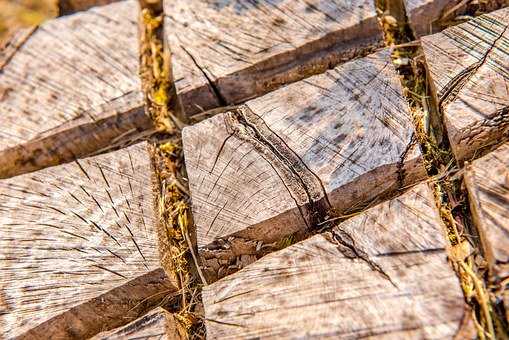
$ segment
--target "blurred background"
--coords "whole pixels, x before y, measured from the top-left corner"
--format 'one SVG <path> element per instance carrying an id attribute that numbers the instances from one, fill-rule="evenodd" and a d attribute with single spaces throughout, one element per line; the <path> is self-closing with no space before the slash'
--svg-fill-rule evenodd
<path id="1" fill-rule="evenodd" d="M 0 44 L 6 39 L 9 34 L 22 27 L 29 27 L 40 23 L 45 20 L 58 14 L 57 0 L 0 0 Z"/>

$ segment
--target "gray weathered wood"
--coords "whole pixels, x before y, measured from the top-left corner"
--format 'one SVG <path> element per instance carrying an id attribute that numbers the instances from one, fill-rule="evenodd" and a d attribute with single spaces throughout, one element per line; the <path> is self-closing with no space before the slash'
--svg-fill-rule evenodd
<path id="1" fill-rule="evenodd" d="M 161 299 L 172 288 L 159 265 L 155 227 L 157 222 L 152 189 L 152 172 L 146 142 L 118 151 L 0 181 L 0 311 L 0 332 L 9 338 L 25 333 L 26 338 L 53 335 L 57 337 L 73 334 L 82 335 L 119 326 L 133 320 L 152 303 Z"/>
<path id="2" fill-rule="evenodd" d="M 502 279 L 509 274 L 509 142 L 501 146 L 494 151 L 475 161 L 468 166 L 464 176 L 469 194 L 469 198 L 473 219 L 480 233 L 483 247 L 492 273 Z"/>
<path id="3" fill-rule="evenodd" d="M 0 110 L 2 114 L 0 121 L 0 179 L 73 160 L 80 157 L 124 145 L 140 137 L 141 133 L 152 128 L 152 123 L 143 110 L 143 97 L 138 72 L 138 20 L 139 10 L 137 1 L 130 0 L 96 8 L 74 15 L 48 21 L 22 40 L 16 39 L 9 50 L 7 58 L 2 57 L 0 77 Z"/>
<path id="4" fill-rule="evenodd" d="M 175 327 L 168 325 L 168 320 L 173 320 L 173 316 L 162 308 L 156 308 L 140 318 L 122 327 L 108 332 L 104 332 L 95 336 L 90 340 L 112 340 L 123 339 L 156 340 L 175 340 L 179 339 L 178 335 L 175 331 Z"/>
<path id="5" fill-rule="evenodd" d="M 295 232 L 315 227 L 329 217 L 362 207 L 382 195 L 389 195 L 408 184 L 416 182 L 425 176 L 421 155 L 413 136 L 413 128 L 407 104 L 402 96 L 399 80 L 391 63 L 389 50 L 385 49 L 367 57 L 347 63 L 325 73 L 290 85 L 251 101 L 240 107 L 184 129 L 183 142 L 199 248 L 216 247 L 218 240 L 226 240 L 230 234 L 245 239 L 271 243 Z"/>
<path id="6" fill-rule="evenodd" d="M 363 49 L 382 44 L 382 35 L 378 23 L 373 1 L 363 0 L 346 1 L 342 0 L 325 1 L 317 0 L 264 0 L 258 1 L 224 0 L 189 1 L 167 0 L 165 4 L 166 21 L 165 30 L 169 44 L 175 56 L 176 84 L 187 112 L 191 114 L 215 107 L 219 104 L 229 104 L 238 103 L 261 95 L 282 85 L 322 72 L 338 63 L 351 58 Z"/>
<path id="7" fill-rule="evenodd" d="M 431 79 L 433 92 L 443 114 L 452 148 L 458 160 L 463 161 L 476 157 L 481 150 L 501 143 L 509 137 L 509 47 L 508 43 L 509 33 L 509 7 L 479 17 L 466 23 L 446 29 L 441 33 L 421 38 L 427 65 Z"/>
<path id="8" fill-rule="evenodd" d="M 443 238 L 443 229 L 434 202 L 433 195 L 427 184 L 421 184 L 399 197 L 372 208 L 334 228 L 332 232 L 320 234 L 265 257 L 234 274 L 205 287 L 203 291 L 207 337 L 213 339 L 294 338 L 327 338 L 356 339 L 360 338 L 387 339 L 451 339 L 458 333 L 472 335 L 472 329 L 463 329 L 464 319 L 470 316 L 466 310 L 458 279 L 448 264 Z"/>

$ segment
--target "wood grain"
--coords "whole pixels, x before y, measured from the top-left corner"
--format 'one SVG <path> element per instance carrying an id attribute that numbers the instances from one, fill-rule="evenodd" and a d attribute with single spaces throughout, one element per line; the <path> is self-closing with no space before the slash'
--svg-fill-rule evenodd
<path id="1" fill-rule="evenodd" d="M 152 184 L 151 165 L 145 142 L 119 151 L 0 181 L 0 293 L 0 327 L 7 338 L 24 334 L 28 338 L 42 334 L 75 337 L 117 327 L 136 318 L 154 302 L 153 297 L 159 302 L 170 288 L 168 280 L 159 265 L 155 228 L 156 221 Z"/>
<path id="2" fill-rule="evenodd" d="M 131 144 L 154 132 L 152 122 L 143 112 L 143 99 L 138 73 L 138 5 L 136 0 L 126 0 L 46 22 L 13 52 L 5 63 L 2 59 L 0 78 L 0 123 L 8 128 L 0 131 L 0 179 L 71 161 L 77 158 L 111 150 Z M 166 1 L 166 25 L 167 39 L 173 54 L 174 76 L 180 98 L 188 115 L 258 96 L 282 85 L 321 72 L 360 53 L 365 49 L 381 44 L 381 32 L 376 21 L 376 15 L 372 1 L 358 0 L 352 3 L 311 1 L 260 2 L 256 5 L 240 2 Z"/>
<path id="3" fill-rule="evenodd" d="M 327 1 L 317 0 L 265 0 L 257 1 L 223 0 L 190 1 L 166 0 L 165 5 L 165 30 L 169 44 L 176 59 L 174 64 L 176 75 L 176 83 L 188 115 L 226 104 L 239 103 L 266 93 L 280 86 L 324 71 L 354 56 L 366 48 L 382 44 L 382 38 L 373 2 L 365 0 L 346 1 L 342 0 Z"/>
<path id="4" fill-rule="evenodd" d="M 0 76 L 0 124 L 4 127 L 0 132 L 0 179 L 75 160 L 80 157 L 128 145 L 150 131 L 153 122 L 144 114 L 140 80 L 138 76 L 138 30 L 137 23 L 139 11 L 137 1 L 132 0 L 95 8 L 89 11 L 48 21 L 22 40 L 12 44 L 7 58 L 3 58 Z"/>
<path id="5" fill-rule="evenodd" d="M 509 5 L 509 0 L 470 1 L 454 0 L 403 0 L 407 13 L 408 21 L 416 36 L 419 37 L 439 32 L 445 28 L 466 21 L 467 18 L 484 13 L 488 13 Z"/>
<path id="6" fill-rule="evenodd" d="M 173 316 L 165 310 L 161 308 L 156 308 L 140 318 L 124 326 L 109 332 L 104 332 L 95 336 L 90 340 L 115 340 L 126 339 L 149 340 L 175 340 L 179 339 L 178 335 L 175 331 L 168 327 L 167 318 L 173 319 Z"/>
<path id="7" fill-rule="evenodd" d="M 460 161 L 468 160 L 479 155 L 483 150 L 500 144 L 509 138 L 509 39 L 509 7 L 479 17 L 464 24 L 452 27 L 438 34 L 421 38 L 429 73 L 431 78 L 433 92 L 443 114 L 452 148 L 456 157 Z"/>
<path id="8" fill-rule="evenodd" d="M 505 143 L 494 151 L 475 161 L 467 167 L 465 174 L 465 180 L 470 200 L 470 204 L 474 222 L 480 233 L 482 243 L 492 274 L 501 278 L 509 276 L 509 160 L 509 143 Z"/>
<path id="9" fill-rule="evenodd" d="M 267 256 L 236 273 L 206 287 L 203 291 L 207 336 L 212 339 L 295 338 L 327 338 L 356 339 L 360 338 L 387 339 L 424 339 L 453 338 L 456 333 L 465 332 L 463 319 L 467 317 L 459 282 L 447 262 L 441 224 L 431 191 L 426 184 L 421 184 L 395 199 L 378 205 L 339 225 L 330 232 L 318 235 Z"/>
<path id="10" fill-rule="evenodd" d="M 446 10 L 451 8 L 458 4 L 458 0 L 403 0 L 407 13 L 407 15 L 410 25 L 417 37 L 419 37 L 435 33 L 440 31 L 439 20 L 440 18 Z"/>
<path id="11" fill-rule="evenodd" d="M 400 83 L 390 60 L 389 50 L 385 49 L 375 54 L 344 64 L 323 74 L 290 85 L 251 101 L 239 108 L 214 117 L 183 130 L 183 141 L 199 249 L 206 247 L 233 234 L 246 239 L 271 243 L 300 230 L 312 229 L 334 213 L 340 214 L 367 204 L 381 195 L 386 195 L 425 177 L 420 153 L 413 137 L 413 130 L 407 105 L 401 94 Z"/>

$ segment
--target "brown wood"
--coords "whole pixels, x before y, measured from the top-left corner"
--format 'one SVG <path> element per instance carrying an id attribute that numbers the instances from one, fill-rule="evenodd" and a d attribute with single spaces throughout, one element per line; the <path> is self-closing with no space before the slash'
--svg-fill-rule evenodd
<path id="1" fill-rule="evenodd" d="M 10 128 L 0 131 L 0 179 L 71 161 L 77 158 L 111 150 L 131 144 L 154 133 L 154 126 L 144 111 L 139 77 L 138 26 L 139 7 L 136 0 L 126 0 L 46 22 L 28 37 L 5 52 L 10 56 L 6 59 L 0 55 L 1 66 L 0 79 L 0 124 Z M 321 72 L 374 46 L 381 44 L 381 32 L 376 21 L 376 15 L 372 1 L 358 0 L 352 3 L 334 2 L 327 4 L 317 1 L 306 2 L 285 0 L 274 6 L 264 1 L 253 7 L 243 2 L 227 5 L 194 1 L 166 1 L 168 41 L 173 52 L 174 78 L 186 112 L 190 115 L 228 103 L 236 103 L 265 93 L 287 83 Z M 222 35 L 226 40 L 217 40 Z"/>
<path id="2" fill-rule="evenodd" d="M 386 196 L 425 177 L 421 154 L 413 137 L 413 129 L 407 104 L 402 96 L 399 80 L 390 59 L 389 50 L 385 49 L 367 57 L 344 64 L 328 72 L 290 85 L 251 101 L 240 107 L 183 130 L 184 150 L 192 199 L 198 246 L 203 251 L 229 247 L 229 235 L 251 243 L 250 249 L 240 250 L 234 255 L 253 254 L 253 242 L 257 249 L 296 232 L 316 228 L 329 218 L 361 208 L 382 196 Z"/>
<path id="3" fill-rule="evenodd" d="M 440 218 L 435 207 L 433 195 L 427 184 L 421 184 L 397 198 L 372 208 L 335 227 L 333 231 L 318 235 L 263 258 L 238 272 L 204 288 L 203 295 L 208 339 L 292 338 L 340 338 L 351 339 L 366 338 L 381 339 L 452 338 L 458 333 L 472 336 L 475 332 L 466 321 L 470 315 L 465 306 L 458 279 L 448 264 Z"/>
<path id="4" fill-rule="evenodd" d="M 448 9 L 452 9 L 461 2 L 457 0 L 403 0 L 407 13 L 408 18 L 410 25 L 414 32 L 418 37 L 435 33 L 440 31 L 439 21 L 442 15 L 447 12 Z"/>
<path id="5" fill-rule="evenodd" d="M 90 336 L 101 331 L 117 327 L 134 319 L 172 292 L 173 288 L 160 267 L 155 230 L 157 220 L 152 189 L 152 172 L 146 142 L 114 152 L 0 181 L 0 310 L 0 332 L 9 338 L 23 334 L 27 338 L 38 338 L 53 335 L 57 338 Z"/>
<path id="6" fill-rule="evenodd" d="M 509 51 L 507 41 L 509 37 L 509 7 L 479 17 L 466 23 L 449 28 L 438 34 L 421 38 L 427 65 L 432 82 L 432 89 L 443 114 L 452 148 L 457 159 L 463 161 L 476 157 L 486 149 L 498 145 L 509 138 Z"/>
<path id="7" fill-rule="evenodd" d="M 499 278 L 503 278 L 509 275 L 509 143 L 506 143 L 487 155 L 475 161 L 466 168 L 465 177 L 473 219 L 476 226 L 480 233 L 482 243 L 492 274 Z"/>
<path id="8" fill-rule="evenodd" d="M 0 178 L 5 178 L 74 160 L 79 157 L 124 146 L 150 132 L 153 124 L 143 111 L 143 99 L 138 73 L 138 32 L 137 23 L 139 11 L 137 1 L 131 0 L 97 8 L 71 16 L 48 21 L 33 32 L 15 40 L 2 59 L 0 78 L 0 124 L 4 127 L 0 132 Z"/>
<path id="9" fill-rule="evenodd" d="M 458 0 L 403 0 L 407 13 L 409 23 L 417 37 L 428 35 L 439 32 L 446 27 L 452 26 L 466 20 L 465 18 L 484 13 L 488 13 L 509 5 L 509 0 L 496 0 L 480 1 Z"/>
<path id="10" fill-rule="evenodd" d="M 120 0 L 57 0 L 57 3 L 60 15 L 66 15 L 74 13 L 79 11 L 83 11 L 95 6 L 106 5 Z"/>
<path id="11" fill-rule="evenodd" d="M 167 319 L 173 320 L 173 316 L 165 310 L 161 308 L 156 308 L 140 318 L 126 325 L 112 331 L 101 333 L 90 339 L 93 340 L 108 340 L 127 339 L 160 340 L 175 340 L 179 339 L 174 323 L 168 328 Z"/>
<path id="12" fill-rule="evenodd" d="M 382 34 L 378 25 L 374 2 L 370 0 L 334 1 L 309 0 L 249 1 L 190 1 L 166 0 L 165 5 L 166 20 L 165 30 L 169 44 L 175 56 L 176 85 L 188 114 L 192 114 L 226 104 L 239 103 L 266 93 L 280 86 L 324 71 L 343 61 L 350 59 L 364 49 L 382 44 Z"/>

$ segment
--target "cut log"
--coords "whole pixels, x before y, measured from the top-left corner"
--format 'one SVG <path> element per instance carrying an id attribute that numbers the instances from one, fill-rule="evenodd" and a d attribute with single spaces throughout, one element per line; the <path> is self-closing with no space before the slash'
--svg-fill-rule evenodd
<path id="1" fill-rule="evenodd" d="M 438 32 L 447 27 L 457 24 L 462 16 L 467 17 L 481 13 L 488 13 L 507 6 L 509 4 L 508 0 L 469 1 L 453 0 L 403 0 L 407 13 L 409 23 L 414 32 L 417 37 L 433 34 Z"/>
<path id="2" fill-rule="evenodd" d="M 180 339 L 176 330 L 175 323 L 168 324 L 173 318 L 173 316 L 162 308 L 157 308 L 140 318 L 124 326 L 109 332 L 104 332 L 94 336 L 91 340 L 118 340 L 122 339 L 153 340 L 175 340 Z"/>
<path id="3" fill-rule="evenodd" d="M 0 314 L 0 332 L 8 338 L 19 336 L 23 338 L 81 338 L 120 326 L 134 319 L 172 292 L 173 287 L 160 268 L 155 228 L 156 220 L 152 184 L 151 165 L 146 143 L 142 143 L 119 151 L 0 181 Z"/>
<path id="4" fill-rule="evenodd" d="M 139 138 L 141 133 L 152 128 L 152 123 L 143 110 L 143 99 L 138 73 L 138 32 L 137 21 L 139 13 L 137 1 L 131 0 L 93 9 L 79 14 L 49 21 L 38 28 L 28 37 L 17 39 L 8 52 L 7 58 L 2 57 L 0 77 L 0 124 L 3 128 L 0 132 L 0 179 L 71 161 L 79 157 L 125 145 Z"/>
<path id="5" fill-rule="evenodd" d="M 83 11 L 95 6 L 107 5 L 108 4 L 119 1 L 120 0 L 57 0 L 59 12 L 60 15 L 66 15 L 74 13 L 79 11 Z"/>
<path id="6" fill-rule="evenodd" d="M 188 115 L 222 105 L 239 103 L 266 93 L 280 86 L 324 71 L 343 61 L 350 59 L 364 49 L 382 44 L 382 33 L 378 25 L 373 1 L 363 0 L 345 1 L 341 0 L 327 1 L 314 0 L 244 1 L 190 1 L 166 0 L 165 5 L 166 20 L 165 30 L 170 47 L 177 57 L 174 64 L 178 88 Z"/>
<path id="7" fill-rule="evenodd" d="M 466 334 L 474 332 L 463 319 L 468 317 L 458 279 L 448 264 L 443 238 L 444 231 L 434 203 L 433 195 L 427 184 L 421 184 L 399 197 L 372 208 L 335 227 L 332 231 L 317 235 L 267 256 L 236 273 L 203 288 L 203 296 L 207 334 L 210 339 L 297 338 L 331 338 L 354 339 L 364 338 L 403 339 L 426 339 L 453 338 L 456 333 Z"/>
<path id="8" fill-rule="evenodd" d="M 458 0 L 403 0 L 407 13 L 408 20 L 412 29 L 417 37 L 428 35 L 440 31 L 439 21 L 443 14 L 458 4 Z"/>
<path id="9" fill-rule="evenodd" d="M 391 62 L 389 50 L 385 49 L 375 54 L 345 64 L 325 73 L 290 85 L 251 101 L 240 107 L 214 117 L 183 130 L 183 141 L 199 249 L 212 250 L 232 236 L 257 243 L 273 243 L 293 233 L 318 227 L 328 218 L 359 209 L 381 196 L 386 196 L 409 184 L 415 183 L 425 176 L 421 154 L 415 141 L 408 107 L 402 96 L 399 80 Z"/>
<path id="10" fill-rule="evenodd" d="M 475 161 L 467 167 L 464 177 L 468 191 L 473 220 L 481 236 L 481 240 L 492 274 L 501 278 L 507 277 L 509 273 L 509 143 L 505 143 L 494 151 Z"/>
<path id="11" fill-rule="evenodd" d="M 2 60 L 0 76 L 0 97 L 1 125 L 9 127 L 0 132 L 0 178 L 5 178 L 121 147 L 134 142 L 153 132 L 152 122 L 143 110 L 143 99 L 138 73 L 138 24 L 139 7 L 136 0 L 127 0 L 47 22 L 40 27 L 22 44 L 17 45 L 6 62 Z M 260 95 L 281 85 L 325 70 L 333 65 L 357 55 L 362 50 L 382 43 L 381 32 L 377 24 L 372 1 L 358 0 L 352 3 L 341 2 L 326 4 L 318 1 L 306 2 L 285 1 L 277 4 L 261 2 L 254 6 L 241 1 L 227 4 L 193 1 L 166 1 L 168 41 L 173 52 L 174 76 L 179 94 L 189 115 L 226 104 L 235 103 Z M 217 40 L 222 35 L 226 40 Z"/>
<path id="12" fill-rule="evenodd" d="M 428 69 L 431 78 L 432 90 L 443 114 L 453 152 L 460 162 L 470 159 L 501 143 L 509 138 L 509 51 L 507 42 L 509 37 L 509 7 L 489 14 L 483 15 L 469 22 L 449 28 L 438 34 L 421 38 Z"/>

